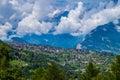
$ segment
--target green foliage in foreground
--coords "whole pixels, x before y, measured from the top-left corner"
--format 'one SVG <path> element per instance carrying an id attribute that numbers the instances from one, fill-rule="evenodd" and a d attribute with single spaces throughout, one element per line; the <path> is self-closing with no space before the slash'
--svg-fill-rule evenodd
<path id="1" fill-rule="evenodd" d="M 0 70 L 5 69 L 7 67 L 8 67 L 9 58 L 9 54 L 8 54 L 10 51 L 10 46 L 6 44 L 5 44 L 0 41 Z"/>
<path id="2" fill-rule="evenodd" d="M 92 80 L 92 78 L 96 77 L 100 71 L 98 70 L 100 69 L 96 68 L 96 66 L 92 63 L 90 62 L 87 67 L 86 70 L 82 75 L 81 79 L 84 80 Z"/>
<path id="3" fill-rule="evenodd" d="M 116 79 L 116 80 L 120 80 L 120 55 L 117 55 L 116 57 L 116 61 L 112 63 L 111 68 L 112 73 L 115 75 Z"/>
<path id="4" fill-rule="evenodd" d="M 76 73 L 80 71 L 74 71 L 70 72 L 68 69 L 63 67 L 58 64 L 57 64 L 54 62 L 47 60 L 44 61 L 47 63 L 43 63 L 46 65 L 41 66 L 31 67 L 26 67 L 27 64 L 29 66 L 29 64 L 21 61 L 19 60 L 15 60 L 15 58 L 12 58 L 14 57 L 9 55 L 10 50 L 10 46 L 4 43 L 3 44 L 0 40 L 0 80 L 120 80 L 120 55 L 118 55 L 117 54 L 116 59 L 112 64 L 111 62 L 111 67 L 106 71 L 104 71 L 104 72 L 100 70 L 100 67 L 97 67 L 95 63 L 90 62 L 86 68 L 84 72 L 77 74 L 79 73 Z M 41 61 L 42 58 L 43 60 L 48 56 L 41 57 L 37 57 L 36 55 L 36 58 L 39 58 L 42 63 L 42 59 Z M 27 60 L 28 62 L 32 60 L 33 59 L 29 59 Z M 28 55 L 24 53 L 25 56 L 29 56 Z M 17 55 L 16 53 L 18 53 L 17 51 L 15 54 Z M 38 64 L 39 60 L 38 62 L 35 63 Z M 19 64 L 16 63 L 19 62 Z M 28 76 L 26 75 L 27 73 L 28 75 Z M 35 55 L 30 55 L 33 56 Z M 73 76 L 74 75 L 76 76 Z"/>
<path id="5" fill-rule="evenodd" d="M 31 77 L 32 80 L 66 80 L 66 79 L 65 75 L 63 71 L 57 64 L 53 63 L 48 63 L 48 68 L 46 69 L 44 69 L 40 67 L 34 71 L 33 75 Z"/>
<path id="6" fill-rule="evenodd" d="M 3 44 L 0 40 L 0 80 L 23 80 L 22 75 L 22 68 L 18 66 L 10 66 L 9 61 L 10 61 L 10 57 L 8 53 L 10 52 L 10 46 L 4 43 Z"/>

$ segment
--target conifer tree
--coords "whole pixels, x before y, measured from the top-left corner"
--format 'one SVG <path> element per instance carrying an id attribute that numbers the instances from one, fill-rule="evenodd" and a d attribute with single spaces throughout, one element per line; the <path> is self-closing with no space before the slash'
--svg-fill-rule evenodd
<path id="1" fill-rule="evenodd" d="M 112 63 L 111 68 L 112 71 L 116 78 L 116 80 L 120 80 L 120 55 L 117 55 L 116 58 L 115 62 Z"/>
<path id="2" fill-rule="evenodd" d="M 92 80 L 92 78 L 96 77 L 98 75 L 99 71 L 99 69 L 91 62 L 90 62 L 87 67 L 85 71 L 82 75 L 81 80 Z"/>

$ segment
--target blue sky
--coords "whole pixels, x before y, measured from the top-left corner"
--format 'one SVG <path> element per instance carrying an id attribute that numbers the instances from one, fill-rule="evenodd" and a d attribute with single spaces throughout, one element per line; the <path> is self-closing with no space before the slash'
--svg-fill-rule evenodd
<path id="1" fill-rule="evenodd" d="M 25 35 L 29 35 L 33 34 L 37 35 L 48 34 L 58 35 L 59 34 L 69 34 L 73 36 L 81 36 L 86 35 L 92 31 L 92 30 L 97 28 L 98 26 L 106 24 L 110 22 L 113 22 L 116 26 L 117 32 L 120 29 L 118 25 L 118 19 L 120 19 L 120 0 L 118 0 L 118 3 L 114 3 L 113 0 L 95 0 L 93 3 L 93 0 L 46 0 L 48 1 L 44 0 L 0 0 L 0 39 L 5 40 L 9 40 L 14 37 L 24 37 Z M 53 19 L 57 16 L 61 14 L 66 11 L 69 11 L 68 16 L 66 16 L 60 17 L 58 24 L 57 22 L 52 20 Z"/>

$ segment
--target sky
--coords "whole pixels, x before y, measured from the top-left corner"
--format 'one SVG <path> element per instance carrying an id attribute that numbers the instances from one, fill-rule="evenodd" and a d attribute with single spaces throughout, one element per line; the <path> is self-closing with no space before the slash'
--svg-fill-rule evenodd
<path id="1" fill-rule="evenodd" d="M 0 0 L 0 39 L 3 40 L 11 40 L 11 38 L 16 37 L 24 37 L 25 35 L 29 35 L 33 34 L 37 35 L 48 34 L 58 35 L 59 34 L 69 34 L 73 36 L 79 36 L 86 35 L 99 26 L 106 24 L 110 23 L 108 22 L 113 22 L 116 27 L 116 29 L 119 33 L 120 31 L 120 26 L 118 26 L 119 21 L 118 21 L 120 18 L 120 0 L 118 0 L 118 2 L 117 3 L 113 2 L 115 0 L 95 0 L 93 3 L 93 0 L 46 0 L 48 1 L 44 0 Z M 52 20 L 53 19 L 57 16 L 55 15 L 59 15 L 67 10 L 69 12 L 67 16 L 62 16 L 59 21 L 57 24 L 57 22 Z"/>

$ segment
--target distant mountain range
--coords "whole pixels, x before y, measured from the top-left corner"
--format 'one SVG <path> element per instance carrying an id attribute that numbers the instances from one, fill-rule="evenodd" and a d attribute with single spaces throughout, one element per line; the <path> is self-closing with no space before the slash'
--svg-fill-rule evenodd
<path id="1" fill-rule="evenodd" d="M 111 23 L 104 25 L 101 26 L 92 31 L 87 35 L 85 36 L 87 37 L 81 36 L 72 36 L 68 34 L 64 34 L 56 35 L 48 34 L 38 35 L 40 36 L 36 35 L 32 34 L 33 35 L 27 35 L 21 38 L 15 37 L 12 39 L 14 41 L 27 43 L 34 44 L 39 44 L 48 45 L 56 47 L 71 48 L 76 48 L 77 44 L 79 44 L 80 42 L 82 49 L 94 50 L 101 51 L 103 51 L 116 53 L 120 53 L 120 32 L 118 31 L 117 30 L 115 25 L 111 22 Z M 59 21 L 60 16 L 64 15 L 64 16 L 68 13 L 66 12 L 64 13 L 61 14 L 63 15 L 57 15 L 59 16 L 52 20 Z"/>

